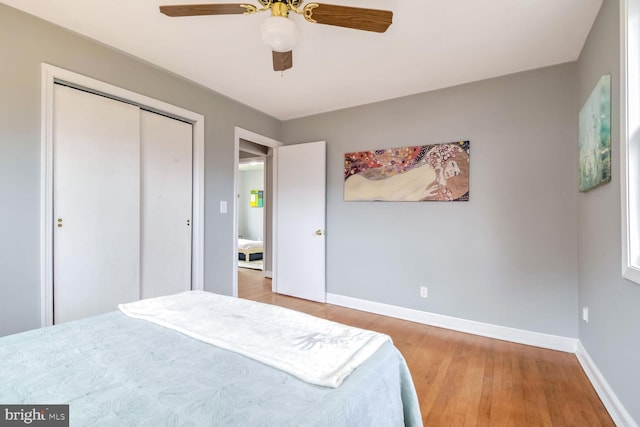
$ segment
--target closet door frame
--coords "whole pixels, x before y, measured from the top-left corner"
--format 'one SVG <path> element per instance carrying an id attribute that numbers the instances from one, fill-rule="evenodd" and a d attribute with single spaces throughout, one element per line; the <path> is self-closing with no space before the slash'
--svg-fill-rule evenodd
<path id="1" fill-rule="evenodd" d="M 204 290 L 204 116 L 200 114 L 70 71 L 44 63 L 41 69 L 41 209 L 40 244 L 41 320 L 41 326 L 53 325 L 53 232 L 54 228 L 53 205 L 53 94 L 54 84 L 59 83 L 136 105 L 144 109 L 178 119 L 191 124 L 193 128 L 193 188 L 191 286 L 192 290 Z"/>

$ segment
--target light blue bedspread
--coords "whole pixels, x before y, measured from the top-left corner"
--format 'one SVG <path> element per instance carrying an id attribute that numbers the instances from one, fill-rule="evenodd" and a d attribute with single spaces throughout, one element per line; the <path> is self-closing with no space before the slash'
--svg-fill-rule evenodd
<path id="1" fill-rule="evenodd" d="M 386 343 L 348 377 L 339 388 L 330 388 L 309 384 L 283 372 L 229 351 L 201 342 L 175 331 L 140 320 L 128 318 L 118 311 L 107 314 L 0 338 L 0 404 L 70 404 L 70 426 L 243 426 L 296 426 L 349 427 L 422 426 L 419 406 L 412 380 L 403 357 L 391 343 Z"/>

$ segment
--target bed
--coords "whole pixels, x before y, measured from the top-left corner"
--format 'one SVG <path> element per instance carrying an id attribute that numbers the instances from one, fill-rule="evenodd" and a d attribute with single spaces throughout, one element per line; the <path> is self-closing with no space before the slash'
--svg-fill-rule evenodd
<path id="1" fill-rule="evenodd" d="M 189 291 L 172 297 L 182 298 L 179 304 L 171 306 L 164 299 L 160 306 L 144 306 L 148 301 L 155 302 L 158 298 L 141 301 L 142 308 L 125 306 L 116 311 L 80 320 L 0 338 L 0 404 L 69 404 L 71 426 L 147 425 L 238 426 L 350 426 L 422 426 L 419 405 L 409 371 L 402 356 L 390 340 L 370 331 L 360 330 L 279 307 L 198 291 Z M 351 340 L 376 343 L 357 365 L 337 363 L 338 385 L 334 374 L 325 378 L 313 369 L 299 376 L 299 372 L 288 372 L 291 365 L 308 363 L 304 371 L 318 362 L 310 360 L 287 361 L 280 367 L 269 366 L 269 359 L 280 359 L 280 353 L 291 351 L 271 346 L 286 329 L 305 329 L 310 324 L 316 331 L 294 345 L 302 355 L 322 354 L 328 341 L 321 340 L 328 328 Z M 247 349 L 261 346 L 252 336 L 266 335 L 268 344 L 256 359 L 246 355 Z M 246 332 L 240 327 L 227 330 L 229 325 L 243 324 L 249 318 L 265 320 L 252 325 L 254 332 Z M 187 325 L 204 313 L 221 311 L 190 328 L 180 324 L 180 319 L 186 319 Z M 240 350 L 227 349 L 227 342 L 240 341 Z M 334 363 L 330 358 L 323 358 L 319 365 Z M 209 298 L 215 298 L 220 305 L 209 304 Z M 156 319 L 144 317 L 159 313 Z M 300 378 L 310 374 L 310 380 Z"/>
<path id="2" fill-rule="evenodd" d="M 263 241 L 255 240 L 251 240 L 242 238 L 238 238 L 238 246 L 239 260 L 248 262 L 256 260 L 259 260 L 263 258 Z"/>

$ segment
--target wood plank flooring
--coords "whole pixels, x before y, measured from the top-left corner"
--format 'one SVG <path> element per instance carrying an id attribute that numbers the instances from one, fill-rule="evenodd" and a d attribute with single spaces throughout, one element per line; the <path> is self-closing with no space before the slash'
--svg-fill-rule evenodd
<path id="1" fill-rule="evenodd" d="M 424 426 L 615 426 L 581 367 L 575 355 L 567 353 L 496 340 L 401 320 L 327 304 L 323 304 L 271 293 L 271 280 L 263 278 L 260 271 L 239 268 L 239 297 L 290 308 L 323 318 L 388 334 L 406 359 L 414 381 L 421 405 Z"/>

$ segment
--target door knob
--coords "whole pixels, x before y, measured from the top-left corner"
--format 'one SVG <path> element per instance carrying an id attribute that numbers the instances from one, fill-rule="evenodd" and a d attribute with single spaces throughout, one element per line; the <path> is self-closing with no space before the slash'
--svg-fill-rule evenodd
<path id="1" fill-rule="evenodd" d="M 63 226 L 62 221 L 64 221 L 60 218 L 56 221 L 59 223 L 57 225 L 60 229 Z"/>
<path id="2" fill-rule="evenodd" d="M 315 231 L 315 235 L 320 236 L 322 236 L 324 234 L 323 230 L 318 229 L 318 230 Z"/>

